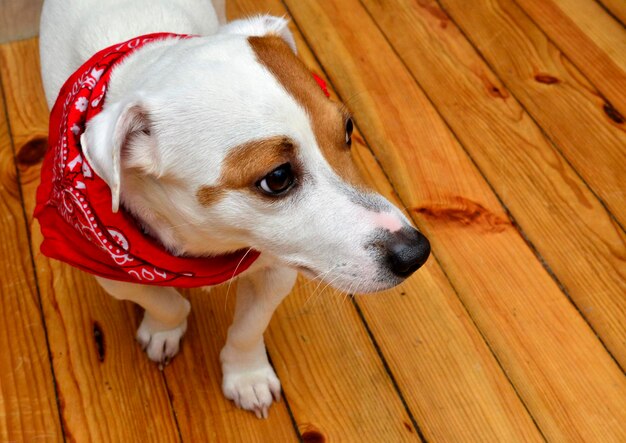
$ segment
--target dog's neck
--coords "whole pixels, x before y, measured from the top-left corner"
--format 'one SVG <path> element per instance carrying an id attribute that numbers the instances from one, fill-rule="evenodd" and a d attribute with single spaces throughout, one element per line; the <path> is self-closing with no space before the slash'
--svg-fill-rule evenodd
<path id="1" fill-rule="evenodd" d="M 206 222 L 194 219 L 192 210 L 185 212 L 178 212 L 170 210 L 172 206 L 167 195 L 164 191 L 160 182 L 151 178 L 138 174 L 131 170 L 126 170 L 123 175 L 122 198 L 123 207 L 134 216 L 150 235 L 157 239 L 171 252 L 176 255 L 197 256 L 207 256 L 223 254 L 247 247 L 247 245 L 232 242 L 225 238 L 217 238 L 210 236 Z M 210 237 L 210 241 L 206 240 Z"/>
<path id="2" fill-rule="evenodd" d="M 163 188 L 162 182 L 136 169 L 125 167 L 122 161 L 120 200 L 124 209 L 133 215 L 139 224 L 143 226 L 147 233 L 157 239 L 167 249 L 175 255 L 200 256 L 217 255 L 234 251 L 246 246 L 223 240 L 212 238 L 210 242 L 205 241 L 208 234 L 200 220 L 193 220 L 193 210 L 182 213 L 171 211 L 172 204 Z M 127 97 L 137 93 L 141 88 L 142 80 L 154 67 L 154 61 L 160 59 L 179 40 L 166 40 L 149 44 L 127 57 L 114 71 L 109 82 L 106 100 L 110 104 L 122 101 Z M 175 186 L 175 182 L 167 185 Z"/>

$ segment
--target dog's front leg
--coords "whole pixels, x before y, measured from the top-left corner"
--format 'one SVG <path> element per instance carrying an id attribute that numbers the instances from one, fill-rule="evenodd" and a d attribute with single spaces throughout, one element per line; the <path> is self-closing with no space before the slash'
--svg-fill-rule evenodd
<path id="1" fill-rule="evenodd" d="M 258 418 L 267 418 L 268 410 L 274 397 L 278 402 L 280 395 L 280 383 L 268 360 L 263 338 L 263 334 L 275 310 L 294 285 L 297 272 L 287 268 L 267 268 L 239 278 L 234 320 L 228 332 L 226 343 L 220 354 L 223 374 L 222 390 L 227 398 L 234 401 L 238 407 L 254 412 Z"/>
<path id="2" fill-rule="evenodd" d="M 109 294 L 118 299 L 131 301 L 136 303 L 145 309 L 144 317 L 137 331 L 136 338 L 151 360 L 166 365 L 178 353 L 181 339 L 187 329 L 187 319 L 191 306 L 189 302 L 184 298 L 172 287 L 157 287 L 117 281 L 96 277 L 97 281 Z"/>

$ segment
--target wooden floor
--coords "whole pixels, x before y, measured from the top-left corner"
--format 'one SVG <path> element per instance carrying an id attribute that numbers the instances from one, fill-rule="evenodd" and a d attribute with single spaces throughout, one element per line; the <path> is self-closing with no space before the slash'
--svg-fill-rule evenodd
<path id="1" fill-rule="evenodd" d="M 36 39 L 0 45 L 1 100 L 0 115 L 0 441 L 48 441 L 183 442 L 321 441 L 389 442 L 402 441 L 479 442 L 548 441 L 626 442 L 626 220 L 626 3 L 622 0 L 479 0 L 400 0 L 232 0 L 228 9 L 231 17 L 260 12 L 291 16 L 300 55 L 313 70 L 326 77 L 337 96 L 351 108 L 360 132 L 354 138 L 353 156 L 373 186 L 404 209 L 432 241 L 434 255 L 426 266 L 402 286 L 378 295 L 349 297 L 303 280 L 275 315 L 266 336 L 270 357 L 284 385 L 284 400 L 273 407 L 266 422 L 236 408 L 221 395 L 218 356 L 233 309 L 225 288 L 208 295 L 197 291 L 186 292 L 194 307 L 182 352 L 162 373 L 146 359 L 132 338 L 141 313 L 130 304 L 115 301 L 101 291 L 92 278 L 39 254 L 40 232 L 31 215 L 47 130 L 47 113 L 40 82 Z"/>

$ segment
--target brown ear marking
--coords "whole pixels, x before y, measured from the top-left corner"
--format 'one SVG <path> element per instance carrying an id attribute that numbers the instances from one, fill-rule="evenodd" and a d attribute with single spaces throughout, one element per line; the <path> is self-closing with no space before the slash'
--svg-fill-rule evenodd
<path id="1" fill-rule="evenodd" d="M 280 37 L 269 35 L 260 37 L 249 37 L 248 41 L 256 55 L 259 62 L 264 65 L 303 108 L 308 113 L 314 133 L 322 154 L 337 174 L 349 183 L 361 185 L 363 183 L 352 160 L 349 148 L 345 145 L 345 112 L 342 107 L 327 98 L 315 80 L 311 72 Z"/>
<path id="2" fill-rule="evenodd" d="M 251 141 L 232 148 L 225 158 L 217 185 L 200 187 L 196 193 L 196 197 L 201 205 L 207 207 L 213 205 L 223 197 L 227 190 L 244 189 L 253 189 L 257 181 L 277 167 L 286 162 L 295 162 L 295 154 L 296 148 L 292 140 L 285 136 L 276 136 L 263 139 Z"/>

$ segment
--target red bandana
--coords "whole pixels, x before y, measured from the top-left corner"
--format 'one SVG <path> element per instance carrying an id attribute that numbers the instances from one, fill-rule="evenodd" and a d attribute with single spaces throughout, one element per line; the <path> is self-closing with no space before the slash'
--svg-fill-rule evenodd
<path id="1" fill-rule="evenodd" d="M 180 257 L 172 255 L 157 241 L 144 233 L 133 216 L 121 208 L 117 213 L 112 212 L 112 198 L 108 185 L 96 175 L 83 156 L 80 139 L 87 122 L 102 110 L 112 69 L 133 52 L 147 43 L 161 39 L 186 37 L 167 33 L 159 33 L 139 37 L 100 51 L 78 69 L 67 81 L 62 88 L 50 116 L 48 149 L 43 162 L 35 216 L 39 221 L 44 240 L 40 248 L 43 254 L 105 278 L 144 284 L 184 287 L 208 286 L 222 283 L 244 271 L 259 257 L 259 251 L 245 250 L 215 257 Z"/>
<path id="2" fill-rule="evenodd" d="M 326 82 L 320 77 L 316 74 L 312 73 L 313 76 L 327 98 L 330 98 L 330 94 L 328 90 Z"/>

